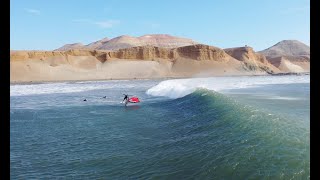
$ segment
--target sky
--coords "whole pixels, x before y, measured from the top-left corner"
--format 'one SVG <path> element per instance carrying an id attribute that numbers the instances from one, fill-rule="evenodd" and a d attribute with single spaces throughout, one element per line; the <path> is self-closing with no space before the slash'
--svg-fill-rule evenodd
<path id="1" fill-rule="evenodd" d="M 53 50 L 70 43 L 80 43 L 87 44 L 107 37 L 112 38 L 123 35 L 128 35 L 137 37 L 147 34 L 169 34 L 175 36 L 189 38 L 201 43 L 223 48 L 228 48 L 248 45 L 259 51 L 267 48 L 282 40 L 298 40 L 310 46 L 310 0 L 199 0 L 195 1 L 181 0 L 61 0 L 10 0 L 10 50 Z"/>

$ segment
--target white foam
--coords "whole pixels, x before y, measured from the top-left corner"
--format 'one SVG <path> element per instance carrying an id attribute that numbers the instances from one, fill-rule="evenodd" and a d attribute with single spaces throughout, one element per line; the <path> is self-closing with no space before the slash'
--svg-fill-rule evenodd
<path id="1" fill-rule="evenodd" d="M 268 97 L 268 99 L 272 99 L 283 100 L 301 100 L 301 98 L 292 97 L 280 96 L 270 96 L 272 97 Z"/>
<path id="2" fill-rule="evenodd" d="M 159 84 L 147 90 L 146 93 L 153 96 L 165 96 L 171 98 L 177 98 L 182 97 L 189 94 L 193 92 L 198 88 L 205 88 L 211 90 L 220 91 L 230 89 L 236 89 L 254 87 L 270 84 L 281 84 L 304 83 L 310 83 L 310 75 L 305 75 L 303 76 L 251 76 L 229 77 L 218 77 L 202 78 L 180 79 L 168 80 L 160 82 Z"/>
<path id="3" fill-rule="evenodd" d="M 18 96 L 29 95 L 44 94 L 63 93 L 67 93 L 80 92 L 94 90 L 102 89 L 123 88 L 131 88 L 137 86 L 136 84 L 132 83 L 128 83 L 126 82 L 120 83 L 120 81 L 110 81 L 106 82 L 92 81 L 82 81 L 84 82 L 68 83 L 49 83 L 39 84 L 17 85 L 10 85 L 10 96 Z"/>
<path id="4" fill-rule="evenodd" d="M 83 84 L 76 84 L 56 83 L 51 83 L 49 84 L 40 84 L 20 85 L 11 85 L 10 88 L 10 96 L 32 95 L 35 94 L 43 94 L 60 93 L 64 93 L 79 92 L 87 90 L 91 90 L 96 89 L 98 88 L 94 86 L 90 86 Z"/>

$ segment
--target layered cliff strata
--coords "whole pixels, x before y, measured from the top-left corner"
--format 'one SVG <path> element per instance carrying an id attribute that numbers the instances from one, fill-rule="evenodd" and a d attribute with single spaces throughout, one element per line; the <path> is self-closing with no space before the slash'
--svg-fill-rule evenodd
<path id="1" fill-rule="evenodd" d="M 221 49 L 216 47 L 198 44 L 198 45 L 187 46 L 169 49 L 151 46 L 145 46 L 129 48 L 113 51 L 85 50 L 51 51 L 12 51 L 10 56 L 11 80 L 14 81 L 40 80 L 65 80 L 88 79 L 132 78 L 176 77 L 189 77 L 195 75 L 218 75 L 241 74 L 244 69 L 244 64 L 230 56 Z"/>

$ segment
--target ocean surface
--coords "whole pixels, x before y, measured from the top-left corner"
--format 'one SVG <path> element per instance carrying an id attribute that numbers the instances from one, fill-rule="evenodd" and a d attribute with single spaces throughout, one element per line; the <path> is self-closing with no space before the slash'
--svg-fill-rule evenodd
<path id="1" fill-rule="evenodd" d="M 263 76 L 223 77 L 159 80 L 131 80 L 95 81 L 10 85 L 10 175 L 12 179 L 310 179 L 310 75 L 290 76 Z M 123 93 L 140 97 L 141 103 L 129 104 L 126 108 L 122 103 Z"/>

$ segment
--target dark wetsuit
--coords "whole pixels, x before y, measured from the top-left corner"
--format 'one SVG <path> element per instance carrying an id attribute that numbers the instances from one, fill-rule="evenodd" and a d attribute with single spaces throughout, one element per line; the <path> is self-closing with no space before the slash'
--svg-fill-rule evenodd
<path id="1" fill-rule="evenodd" d="M 125 105 L 126 107 L 129 100 L 128 94 L 127 96 L 126 94 L 123 100 L 124 102 L 125 100 Z"/>
<path id="2" fill-rule="evenodd" d="M 128 95 L 125 95 L 124 99 L 123 100 L 123 101 L 128 99 Z"/>

